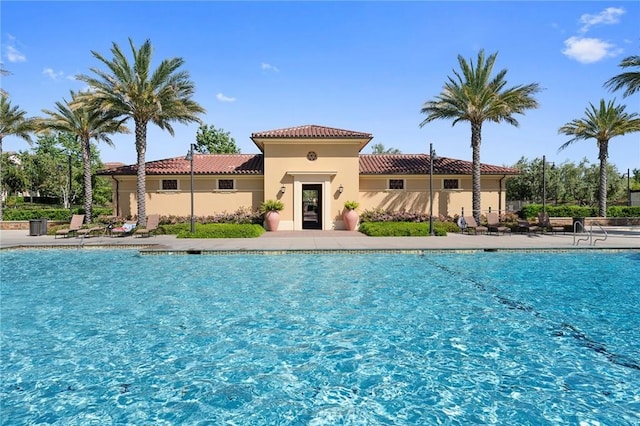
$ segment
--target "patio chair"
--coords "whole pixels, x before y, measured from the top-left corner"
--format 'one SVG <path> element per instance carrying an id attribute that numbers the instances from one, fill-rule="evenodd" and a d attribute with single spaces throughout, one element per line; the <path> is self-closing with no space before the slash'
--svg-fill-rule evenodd
<path id="1" fill-rule="evenodd" d="M 482 233 L 486 233 L 488 232 L 488 228 L 484 226 L 479 226 L 475 220 L 476 219 L 472 216 L 463 216 L 464 223 L 465 225 L 463 229 L 463 234 L 466 230 L 467 234 L 469 234 L 473 231 L 474 234 Z"/>
<path id="2" fill-rule="evenodd" d="M 543 212 L 538 212 L 538 225 L 544 230 L 552 232 L 554 234 L 557 232 L 565 232 L 565 228 L 564 225 L 552 224 L 547 213 Z"/>
<path id="3" fill-rule="evenodd" d="M 82 227 L 84 221 L 85 215 L 73 215 L 70 222 L 69 227 L 65 229 L 61 229 L 56 231 L 54 238 L 61 236 L 67 238 L 71 235 L 77 235 L 77 233 Z"/>
<path id="4" fill-rule="evenodd" d="M 518 220 L 517 230 L 521 233 L 527 232 L 529 235 L 532 231 L 533 233 L 543 230 L 539 226 L 531 224 L 529 221 L 525 220 Z"/>
<path id="5" fill-rule="evenodd" d="M 491 232 L 496 232 L 496 235 L 500 235 L 501 231 L 503 235 L 508 232 L 509 232 L 511 236 L 511 230 L 509 227 L 505 226 L 500 223 L 498 214 L 494 212 L 488 212 L 487 215 L 487 221 L 488 233 L 491 234 Z"/>
<path id="6" fill-rule="evenodd" d="M 135 230 L 135 235 L 139 237 L 145 237 L 143 236 L 149 237 L 157 231 L 159 224 L 159 220 L 160 216 L 157 214 L 152 214 L 147 219 L 147 223 L 145 228 L 140 228 Z"/>
<path id="7" fill-rule="evenodd" d="M 114 237 L 122 237 L 127 236 L 133 234 L 137 224 L 137 221 L 126 221 L 123 225 L 119 227 L 115 227 L 111 229 L 111 236 Z"/>
<path id="8" fill-rule="evenodd" d="M 106 230 L 106 226 L 92 226 L 94 227 L 78 229 L 77 233 L 77 237 L 84 236 L 82 237 L 88 238 L 94 235 L 98 235 L 101 232 L 105 232 Z"/>

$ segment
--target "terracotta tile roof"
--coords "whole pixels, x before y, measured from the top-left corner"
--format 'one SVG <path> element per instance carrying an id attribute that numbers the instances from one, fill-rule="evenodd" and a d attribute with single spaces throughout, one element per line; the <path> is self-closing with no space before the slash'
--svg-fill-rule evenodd
<path id="1" fill-rule="evenodd" d="M 365 138 L 370 139 L 373 137 L 370 133 L 366 133 L 354 131 L 314 125 L 304 125 L 302 126 L 252 133 L 251 138 L 308 138 L 318 139 L 327 138 Z"/>
<path id="2" fill-rule="evenodd" d="M 359 171 L 361 175 L 402 175 L 429 174 L 429 156 L 425 154 L 360 154 Z M 234 175 L 263 175 L 264 165 L 262 154 L 195 154 L 194 159 L 194 173 L 200 175 L 206 174 L 213 175 L 225 174 Z M 190 174 L 190 162 L 182 157 L 146 162 L 146 174 L 151 175 L 167 175 Z M 442 157 L 437 157 L 434 163 L 434 174 L 441 175 L 472 175 L 472 162 Z M 137 165 L 127 165 L 98 171 L 98 175 L 135 175 L 137 171 Z M 481 169 L 481 174 L 512 175 L 519 173 L 518 169 L 482 164 Z"/>
<path id="3" fill-rule="evenodd" d="M 429 155 L 423 154 L 361 154 L 359 163 L 360 165 L 360 174 L 365 175 L 377 175 L 394 174 L 398 175 L 425 174 L 429 174 Z M 472 162 L 437 156 L 434 162 L 434 174 L 472 175 Z M 501 175 L 506 174 L 511 175 L 520 173 L 517 169 L 490 165 L 486 164 L 481 164 L 481 174 L 497 174 Z"/>
<path id="4" fill-rule="evenodd" d="M 263 175 L 263 156 L 260 154 L 194 154 L 194 174 L 202 175 L 206 174 Z M 148 162 L 145 164 L 145 171 L 147 175 L 163 175 L 190 174 L 190 161 L 182 157 L 172 158 Z M 135 175 L 137 172 L 137 164 L 101 170 L 97 173 L 100 175 Z"/>

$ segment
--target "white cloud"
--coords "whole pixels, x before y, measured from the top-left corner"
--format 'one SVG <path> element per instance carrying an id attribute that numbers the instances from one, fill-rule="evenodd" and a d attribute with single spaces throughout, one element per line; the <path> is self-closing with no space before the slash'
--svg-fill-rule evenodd
<path id="1" fill-rule="evenodd" d="M 563 42 L 566 46 L 562 53 L 568 57 L 577 61 L 585 64 L 597 62 L 606 57 L 611 57 L 617 55 L 622 51 L 614 45 L 595 38 L 582 38 L 573 36 Z"/>
<path id="2" fill-rule="evenodd" d="M 583 33 L 587 32 L 591 26 L 602 24 L 606 25 L 613 24 L 617 24 L 619 21 L 619 19 L 626 11 L 622 8 L 609 7 L 604 10 L 598 14 L 594 15 L 590 14 L 583 14 L 580 18 L 580 22 L 585 25 L 579 30 Z"/>
<path id="3" fill-rule="evenodd" d="M 51 68 L 45 68 L 41 73 L 49 77 L 53 80 L 57 80 L 65 75 L 62 71 L 57 72 Z"/>
<path id="4" fill-rule="evenodd" d="M 266 63 L 261 63 L 261 69 L 267 71 L 279 72 L 279 69 L 276 67 L 270 64 Z"/>
<path id="5" fill-rule="evenodd" d="M 6 47 L 6 57 L 9 62 L 14 63 L 21 62 L 25 62 L 27 57 L 13 46 L 10 45 Z"/>
<path id="6" fill-rule="evenodd" d="M 12 34 L 7 34 L 6 37 L 7 40 L 5 44 L 6 45 L 5 50 L 5 56 L 9 62 L 13 63 L 22 62 L 26 62 L 26 57 L 16 46 L 17 40 Z"/>
<path id="7" fill-rule="evenodd" d="M 216 94 L 216 98 L 218 101 L 225 102 L 235 102 L 237 98 L 225 96 L 225 95 L 221 93 L 217 93 L 219 94 Z"/>

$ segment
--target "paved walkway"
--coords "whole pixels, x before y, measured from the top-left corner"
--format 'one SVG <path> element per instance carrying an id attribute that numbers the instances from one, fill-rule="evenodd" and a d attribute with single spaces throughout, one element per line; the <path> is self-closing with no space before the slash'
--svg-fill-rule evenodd
<path id="1" fill-rule="evenodd" d="M 0 249 L 14 248 L 129 247 L 162 251 L 280 251 L 313 250 L 466 250 L 545 249 L 549 250 L 606 248 L 611 249 L 640 249 L 640 226 L 635 227 L 606 227 L 607 237 L 605 241 L 594 241 L 605 237 L 602 232 L 594 232 L 591 242 L 580 241 L 577 246 L 573 243 L 580 238 L 588 238 L 588 234 L 553 234 L 473 235 L 451 233 L 445 237 L 368 237 L 358 232 L 340 231 L 289 231 L 267 232 L 258 238 L 236 239 L 178 239 L 172 235 L 159 235 L 148 238 L 95 236 L 88 238 L 54 238 L 54 236 L 29 236 L 27 231 L 0 231 Z"/>

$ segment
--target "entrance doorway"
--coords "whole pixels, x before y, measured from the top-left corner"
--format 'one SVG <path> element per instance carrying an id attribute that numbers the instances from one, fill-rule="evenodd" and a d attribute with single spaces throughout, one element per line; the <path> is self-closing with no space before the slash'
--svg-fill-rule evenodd
<path id="1" fill-rule="evenodd" d="M 302 229 L 322 229 L 322 184 L 302 184 L 302 214 L 303 220 L 302 225 Z"/>

